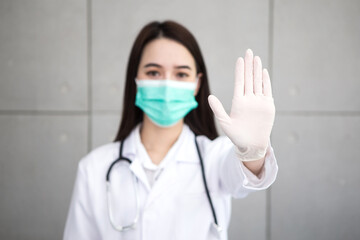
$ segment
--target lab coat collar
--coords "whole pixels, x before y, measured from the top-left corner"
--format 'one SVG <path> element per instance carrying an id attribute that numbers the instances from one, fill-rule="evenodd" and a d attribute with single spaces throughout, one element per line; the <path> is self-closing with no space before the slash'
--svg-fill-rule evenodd
<path id="1" fill-rule="evenodd" d="M 177 151 L 174 157 L 176 162 L 187 162 L 198 163 L 199 161 L 197 152 L 194 140 L 194 134 L 188 125 L 184 123 L 182 131 L 178 139 L 174 145 L 180 141 L 178 147 L 182 149 L 186 149 L 186 151 Z M 137 160 L 142 160 L 134 158 L 138 155 L 137 152 L 137 143 L 138 145 L 136 133 L 140 140 L 140 131 L 141 123 L 139 123 L 132 131 L 129 135 L 125 140 L 123 151 L 123 155 L 129 157 L 133 162 Z"/>
<path id="2" fill-rule="evenodd" d="M 184 138 L 182 139 L 181 148 L 177 153 L 176 160 L 179 163 L 183 162 L 192 163 L 199 163 L 199 160 L 197 151 L 195 143 L 195 135 L 188 125 L 184 123 L 183 132 Z M 197 140 L 199 145 L 200 145 L 198 140 Z"/>
<path id="3" fill-rule="evenodd" d="M 128 158 L 131 160 L 130 169 L 135 175 L 145 186 L 148 191 L 150 191 L 150 186 L 148 182 L 147 178 L 140 161 L 137 153 L 136 140 L 136 135 L 134 134 L 137 134 L 139 130 L 140 124 L 138 124 L 131 132 L 128 137 L 123 140 L 124 141 L 123 152 L 123 156 Z"/>
<path id="4" fill-rule="evenodd" d="M 140 133 L 140 123 L 133 130 L 130 134 L 125 140 L 124 144 L 123 153 L 124 156 L 129 158 L 133 161 L 130 166 L 131 171 L 135 174 L 138 179 L 142 182 L 149 193 L 149 194 L 146 206 L 152 203 L 165 192 L 173 186 L 178 180 L 178 176 L 177 165 L 183 162 L 194 163 L 199 163 L 199 161 L 194 140 L 194 134 L 188 126 L 189 125 L 184 124 L 182 131 L 178 139 L 173 146 L 169 151 L 174 151 L 171 155 L 172 159 L 167 163 L 162 174 L 151 190 L 146 174 L 143 168 L 141 159 L 139 159 L 138 149 L 137 144 L 142 144 L 139 142 L 140 136 L 138 140 L 137 138 Z"/>

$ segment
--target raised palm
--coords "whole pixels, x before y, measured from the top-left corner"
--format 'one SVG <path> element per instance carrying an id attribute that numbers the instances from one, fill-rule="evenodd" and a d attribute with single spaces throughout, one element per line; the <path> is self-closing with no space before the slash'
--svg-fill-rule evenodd
<path id="1" fill-rule="evenodd" d="M 237 61 L 235 71 L 235 76 L 234 93 L 230 115 L 227 114 L 219 100 L 213 95 L 209 95 L 209 103 L 224 132 L 237 147 L 239 157 L 244 161 L 250 161 L 262 158 L 265 154 L 268 144 L 275 116 L 275 108 L 268 71 L 262 68 L 261 59 L 257 55 L 254 59 L 251 49 L 246 51 L 245 60 L 240 57 Z"/>

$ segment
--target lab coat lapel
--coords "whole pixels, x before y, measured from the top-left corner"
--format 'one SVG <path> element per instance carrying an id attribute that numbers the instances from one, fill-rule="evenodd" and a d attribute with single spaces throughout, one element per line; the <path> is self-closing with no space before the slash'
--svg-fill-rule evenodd
<path id="1" fill-rule="evenodd" d="M 139 129 L 140 125 L 136 126 L 138 127 L 135 127 L 128 137 L 124 140 L 123 156 L 128 157 L 132 161 L 129 168 L 142 183 L 149 192 L 150 190 L 150 186 L 143 168 L 138 156 L 137 151 L 136 142 L 136 138 L 135 134 L 138 134 Z"/>
<path id="2" fill-rule="evenodd" d="M 135 175 L 145 186 L 148 192 L 150 192 L 150 186 L 147 178 L 143 168 L 138 158 L 135 158 L 131 165 L 130 164 L 130 169 Z"/>
<path id="3" fill-rule="evenodd" d="M 153 186 L 150 192 L 146 205 L 148 206 L 154 202 L 159 197 L 164 194 L 169 194 L 169 189 L 171 190 L 175 190 L 173 187 L 177 181 L 178 177 L 177 166 L 177 161 L 171 161 L 163 171 L 161 175 L 157 181 Z"/>
<path id="4" fill-rule="evenodd" d="M 179 168 L 179 164 L 194 162 L 198 161 L 196 157 L 194 158 L 196 151 L 194 143 L 194 134 L 187 125 L 184 125 L 183 133 L 174 149 L 171 149 L 169 153 L 171 158 L 172 158 L 168 165 L 166 166 L 151 190 L 147 203 L 148 206 L 161 196 L 165 194 L 169 194 L 173 191 L 177 191 L 175 185 L 182 179 L 180 178 L 186 176 L 180 176 L 178 172 Z"/>
<path id="5" fill-rule="evenodd" d="M 180 140 L 179 145 L 173 152 L 171 161 L 169 163 L 164 169 L 156 183 L 151 189 L 145 172 L 143 168 L 142 164 L 138 156 L 136 143 L 137 145 L 136 134 L 140 134 L 138 133 L 140 125 L 138 125 L 132 132 L 129 136 L 125 143 L 124 152 L 123 156 L 131 157 L 132 161 L 130 168 L 131 170 L 136 176 L 145 186 L 149 193 L 146 205 L 149 205 L 155 201 L 159 197 L 164 194 L 168 194 L 171 190 L 176 191 L 174 185 L 179 181 L 181 181 L 180 176 L 178 176 L 178 164 L 185 162 L 195 162 L 199 160 L 194 157 L 196 153 L 194 142 L 194 134 L 187 125 L 184 125 L 183 136 Z"/>

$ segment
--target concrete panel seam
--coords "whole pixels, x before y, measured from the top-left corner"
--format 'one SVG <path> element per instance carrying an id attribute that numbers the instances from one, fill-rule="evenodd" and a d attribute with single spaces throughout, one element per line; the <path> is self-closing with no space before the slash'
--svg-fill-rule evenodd
<path id="1" fill-rule="evenodd" d="M 87 21 L 87 71 L 88 89 L 87 87 L 88 92 L 87 96 L 88 104 L 88 138 L 87 147 L 88 151 L 90 151 L 92 147 L 92 11 L 92 7 L 91 0 L 87 0 L 86 4 L 87 10 L 87 15 L 86 13 Z"/>
<path id="2" fill-rule="evenodd" d="M 273 70 L 272 71 L 273 61 L 273 45 L 274 25 L 274 0 L 269 0 L 269 23 L 268 29 L 269 27 L 268 34 L 269 32 L 268 43 L 268 49 L 269 53 L 268 55 L 269 59 L 268 61 L 269 65 L 269 69 L 268 69 L 270 76 L 272 76 Z M 266 208 L 265 206 L 266 211 L 265 216 L 266 216 L 265 225 L 265 239 L 267 240 L 271 240 L 271 188 L 269 188 L 266 193 Z M 271 81 L 273 85 L 273 80 L 271 80 Z"/>
<path id="3" fill-rule="evenodd" d="M 275 112 L 278 115 L 286 116 L 290 115 L 301 116 L 358 116 L 360 115 L 360 111 L 283 111 L 280 110 Z"/>
<path id="4" fill-rule="evenodd" d="M 0 115 L 24 115 L 43 116 L 73 116 L 84 115 L 88 115 L 88 111 L 78 111 L 80 110 L 75 111 L 71 111 L 63 110 L 65 111 L 59 110 L 60 111 L 54 110 L 0 110 Z"/>

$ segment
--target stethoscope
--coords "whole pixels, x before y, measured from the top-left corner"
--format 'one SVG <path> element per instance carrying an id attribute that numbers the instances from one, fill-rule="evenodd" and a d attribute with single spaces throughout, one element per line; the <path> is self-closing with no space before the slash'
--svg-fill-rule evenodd
<path id="1" fill-rule="evenodd" d="M 128 225 L 123 226 L 115 223 L 111 201 L 110 173 L 114 165 L 122 160 L 128 162 L 130 165 L 132 161 L 128 158 L 127 158 L 122 155 L 124 143 L 125 139 L 120 143 L 119 153 L 119 157 L 114 161 L 113 161 L 108 170 L 106 176 L 106 185 L 107 195 L 108 211 L 110 222 L 114 229 L 118 231 L 124 231 L 134 229 L 139 218 L 140 212 L 140 201 L 137 188 L 138 184 L 138 180 L 134 174 L 132 174 L 133 178 L 133 183 L 135 191 L 136 203 L 136 215 L 133 221 Z M 203 161 L 198 144 L 196 140 L 196 134 L 195 136 L 195 143 L 200 162 L 201 169 L 203 181 L 208 201 L 210 205 L 214 221 L 214 226 L 219 233 L 222 229 L 218 224 L 218 223 L 214 207 L 209 192 L 205 176 L 204 166 Z"/>

